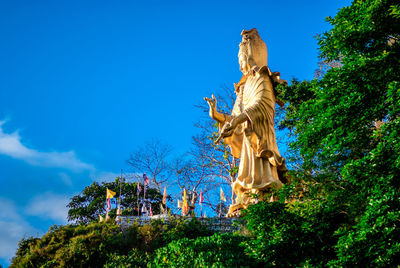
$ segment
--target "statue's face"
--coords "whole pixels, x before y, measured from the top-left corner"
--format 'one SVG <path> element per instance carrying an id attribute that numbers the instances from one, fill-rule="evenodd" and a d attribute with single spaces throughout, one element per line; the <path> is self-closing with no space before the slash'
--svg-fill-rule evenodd
<path id="1" fill-rule="evenodd" d="M 247 57 L 245 54 L 241 53 L 239 55 L 239 61 L 240 69 L 242 73 L 247 73 L 249 70 L 249 66 L 248 62 Z"/>

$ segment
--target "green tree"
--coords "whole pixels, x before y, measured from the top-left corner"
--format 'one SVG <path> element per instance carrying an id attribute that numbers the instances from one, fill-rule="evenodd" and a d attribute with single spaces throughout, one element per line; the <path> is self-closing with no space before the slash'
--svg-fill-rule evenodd
<path id="1" fill-rule="evenodd" d="M 336 61 L 341 63 L 326 71 L 323 77 L 310 82 L 296 83 L 280 91 L 284 99 L 289 102 L 285 123 L 295 133 L 296 139 L 291 145 L 298 154 L 299 165 L 295 173 L 299 182 L 304 183 L 305 194 L 309 197 L 327 199 L 330 207 L 338 207 L 348 216 L 336 234 L 339 239 L 336 247 L 338 258 L 330 264 L 336 266 L 391 266 L 399 264 L 400 242 L 398 227 L 400 223 L 399 211 L 400 161 L 400 45 L 399 41 L 400 31 L 399 2 L 394 0 L 355 0 L 350 6 L 340 9 L 336 16 L 328 20 L 334 28 L 318 37 L 321 56 L 326 62 Z"/>
<path id="2" fill-rule="evenodd" d="M 116 192 L 115 199 L 121 199 L 121 206 L 123 215 L 137 215 L 138 212 L 137 207 L 138 200 L 137 191 L 137 187 L 138 183 L 134 183 L 126 182 L 118 177 L 114 182 L 94 182 L 89 186 L 85 187 L 81 193 L 71 198 L 70 203 L 66 206 L 69 208 L 68 215 L 68 220 L 78 223 L 87 223 L 98 220 L 100 215 L 104 216 L 106 212 L 106 188 Z M 162 201 L 162 194 L 157 190 L 153 188 L 147 188 L 146 193 L 146 198 L 152 205 L 153 213 L 158 214 L 160 213 L 160 205 Z M 109 211 L 109 215 L 113 218 L 116 214 L 116 208 L 114 208 Z M 143 198 L 143 185 L 141 185 L 142 191 L 139 200 Z"/>

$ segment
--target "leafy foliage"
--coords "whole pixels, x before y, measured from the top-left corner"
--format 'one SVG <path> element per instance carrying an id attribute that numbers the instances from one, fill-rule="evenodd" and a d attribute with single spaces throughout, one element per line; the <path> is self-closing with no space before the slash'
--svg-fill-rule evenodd
<path id="1" fill-rule="evenodd" d="M 186 238 L 175 241 L 172 242 L 165 247 L 158 249 L 150 266 L 151 267 L 245 267 L 256 266 L 256 262 L 244 254 L 243 248 L 239 244 L 246 239 L 245 238 L 229 234 L 214 234 L 213 236 L 207 237 L 202 237 L 195 239 L 190 239 Z"/>
<path id="2" fill-rule="evenodd" d="M 106 224 L 92 223 L 86 226 L 84 225 L 75 226 L 71 225 L 61 226 L 54 226 L 40 239 L 26 239 L 21 241 L 16 255 L 12 261 L 11 267 L 74 267 L 79 264 L 82 267 L 99 267 L 105 262 L 107 253 L 111 251 L 117 252 L 121 254 L 125 253 L 129 247 L 131 247 L 135 240 L 133 234 L 124 234 L 119 231 L 119 227 L 112 224 Z M 132 238 L 134 239 L 127 239 L 127 237 Z"/>
<path id="3" fill-rule="evenodd" d="M 296 139 L 291 145 L 292 149 L 297 152 L 298 166 L 292 174 L 297 177 L 297 184 L 301 186 L 305 199 L 314 198 L 327 198 L 329 207 L 339 209 L 348 217 L 335 234 L 339 241 L 335 246 L 337 259 L 330 261 L 331 266 L 391 266 L 399 264 L 398 253 L 400 240 L 396 228 L 400 223 L 399 212 L 400 160 L 400 121 L 399 83 L 400 77 L 400 20 L 398 14 L 399 6 L 398 1 L 386 0 L 375 0 L 359 1 L 355 0 L 350 7 L 342 8 L 335 17 L 327 20 L 334 26 L 331 30 L 318 37 L 321 55 L 326 61 L 340 61 L 339 65 L 326 71 L 325 75 L 320 79 L 309 82 L 295 83 L 281 90 L 282 98 L 289 102 L 286 117 L 282 125 L 289 128 L 295 133 Z"/>
<path id="4" fill-rule="evenodd" d="M 244 241 L 245 248 L 246 253 L 257 260 L 265 266 L 292 267 L 300 267 L 309 265 L 316 266 L 323 266 L 329 260 L 333 258 L 334 254 L 332 246 L 335 245 L 336 239 L 332 237 L 339 224 L 343 223 L 345 219 L 342 215 L 330 209 L 326 201 L 315 200 L 304 202 L 296 202 L 289 204 L 285 204 L 277 202 L 269 203 L 263 202 L 250 206 L 245 215 L 247 222 L 246 226 L 250 232 L 251 239 Z"/>

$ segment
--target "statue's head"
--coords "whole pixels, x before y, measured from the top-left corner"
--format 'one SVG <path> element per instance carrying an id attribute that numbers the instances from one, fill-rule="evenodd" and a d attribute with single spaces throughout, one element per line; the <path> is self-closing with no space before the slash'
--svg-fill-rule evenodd
<path id="1" fill-rule="evenodd" d="M 243 30 L 241 34 L 243 36 L 242 41 L 239 45 L 239 54 L 238 54 L 240 69 L 243 73 L 247 73 L 252 67 L 256 66 L 260 67 L 267 66 L 267 61 L 268 57 L 266 45 L 259 35 L 256 28 L 249 30 Z"/>

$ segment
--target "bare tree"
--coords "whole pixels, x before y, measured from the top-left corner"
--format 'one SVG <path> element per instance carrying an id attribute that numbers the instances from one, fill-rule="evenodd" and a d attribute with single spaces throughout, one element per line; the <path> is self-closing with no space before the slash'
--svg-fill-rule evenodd
<path id="1" fill-rule="evenodd" d="M 235 181 L 238 168 L 238 160 L 232 156 L 229 146 L 223 143 L 216 144 L 214 143 L 218 136 L 218 125 L 208 115 L 209 106 L 205 102 L 196 106 L 202 113 L 201 119 L 194 124 L 199 130 L 198 134 L 192 137 L 192 147 L 189 153 L 195 164 L 196 174 L 200 175 L 195 178 L 198 186 L 201 185 L 205 189 L 204 193 L 210 192 L 214 198 L 205 194 L 204 198 L 212 210 L 217 211 L 218 200 L 213 200 L 219 196 L 219 185 L 226 184 L 230 186 Z M 233 89 L 224 86 L 216 96 L 219 104 L 218 108 L 222 113 L 231 114 L 236 97 Z M 233 199 L 233 193 L 231 198 Z"/>
<path id="2" fill-rule="evenodd" d="M 130 158 L 126 161 L 132 168 L 138 180 L 143 176 L 141 174 L 145 173 L 151 182 L 153 183 L 157 190 L 161 192 L 162 186 L 166 184 L 170 179 L 170 166 L 168 162 L 168 157 L 170 156 L 172 149 L 169 145 L 160 141 L 156 139 L 146 143 L 144 146 L 140 147 L 130 155 Z"/>

